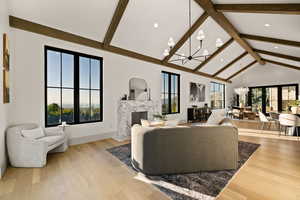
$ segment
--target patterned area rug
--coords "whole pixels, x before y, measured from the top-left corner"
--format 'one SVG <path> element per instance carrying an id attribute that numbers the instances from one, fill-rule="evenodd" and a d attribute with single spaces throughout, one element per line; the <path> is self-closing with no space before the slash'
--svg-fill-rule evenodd
<path id="1" fill-rule="evenodd" d="M 155 176 L 146 176 L 139 172 L 137 174 L 136 179 L 140 180 L 153 185 L 166 194 L 173 200 L 193 200 L 197 199 L 204 200 L 213 200 L 221 191 L 232 177 L 249 158 L 256 150 L 260 146 L 257 144 L 239 141 L 239 154 L 238 169 L 234 170 L 211 171 L 209 172 L 202 171 L 202 172 L 186 174 L 167 175 Z M 131 164 L 131 144 L 126 144 L 121 146 L 116 147 L 106 150 L 109 152 L 120 160 L 130 168 L 136 171 Z"/>

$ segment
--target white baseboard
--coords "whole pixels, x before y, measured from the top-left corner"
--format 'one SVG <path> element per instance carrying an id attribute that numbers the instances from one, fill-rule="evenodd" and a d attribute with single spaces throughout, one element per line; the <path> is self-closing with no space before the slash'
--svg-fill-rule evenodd
<path id="1" fill-rule="evenodd" d="M 87 143 L 96 141 L 105 139 L 112 138 L 115 134 L 115 132 L 109 132 L 99 135 L 91 135 L 87 136 L 79 137 L 70 138 L 69 141 L 69 145 L 75 145 Z"/>

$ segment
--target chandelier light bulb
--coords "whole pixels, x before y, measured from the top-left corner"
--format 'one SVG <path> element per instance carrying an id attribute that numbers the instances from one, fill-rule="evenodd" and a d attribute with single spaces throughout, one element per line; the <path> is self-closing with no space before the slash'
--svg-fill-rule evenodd
<path id="1" fill-rule="evenodd" d="M 198 33 L 198 34 L 196 38 L 198 40 L 203 40 L 205 37 L 204 31 L 202 30 L 201 29 Z"/>
<path id="2" fill-rule="evenodd" d="M 165 49 L 163 55 L 165 56 L 169 56 L 169 50 L 167 49 Z"/>
<path id="3" fill-rule="evenodd" d="M 173 47 L 175 44 L 174 39 L 171 37 L 170 37 L 168 42 L 168 46 L 171 47 Z"/>
<path id="4" fill-rule="evenodd" d="M 216 41 L 216 47 L 218 48 L 222 46 L 223 44 L 223 40 L 222 42 L 221 38 L 217 38 Z"/>
<path id="5" fill-rule="evenodd" d="M 185 59 L 185 54 L 181 54 L 181 55 L 180 59 L 183 60 Z"/>
<path id="6" fill-rule="evenodd" d="M 208 56 L 209 54 L 208 50 L 206 48 L 203 52 L 203 56 Z"/>

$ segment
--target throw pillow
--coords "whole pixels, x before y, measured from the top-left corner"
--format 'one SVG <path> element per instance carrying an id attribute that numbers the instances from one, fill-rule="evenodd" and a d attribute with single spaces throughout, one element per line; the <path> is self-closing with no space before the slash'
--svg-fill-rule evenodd
<path id="1" fill-rule="evenodd" d="M 37 128 L 28 130 L 21 130 L 22 135 L 27 138 L 34 139 L 36 139 L 41 138 L 45 136 L 45 134 L 42 128 L 40 127 Z"/>
<path id="2" fill-rule="evenodd" d="M 141 119 L 141 125 L 144 127 L 150 127 L 150 122 L 147 120 Z"/>
<path id="3" fill-rule="evenodd" d="M 222 120 L 226 117 L 226 113 L 224 109 L 220 109 L 218 110 L 213 110 L 210 116 L 207 121 L 207 124 L 212 125 L 219 125 Z"/>

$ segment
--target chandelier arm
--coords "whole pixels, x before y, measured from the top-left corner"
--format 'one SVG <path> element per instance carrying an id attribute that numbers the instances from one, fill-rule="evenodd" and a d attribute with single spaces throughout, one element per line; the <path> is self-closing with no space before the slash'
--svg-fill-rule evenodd
<path id="1" fill-rule="evenodd" d="M 193 60 L 200 61 L 200 62 L 204 62 L 205 61 L 195 58 L 193 58 Z"/>
<path id="2" fill-rule="evenodd" d="M 202 48 L 199 49 L 195 52 L 194 53 L 192 56 L 192 57 L 196 55 L 201 49 Z"/>
<path id="3" fill-rule="evenodd" d="M 200 55 L 202 56 L 196 56 L 192 58 L 204 58 L 206 56 Z"/>
<path id="4" fill-rule="evenodd" d="M 171 60 L 168 62 L 173 62 L 182 61 L 182 59 L 173 59 L 175 60 Z"/>
<path id="5" fill-rule="evenodd" d="M 191 29 L 191 0 L 189 0 L 189 29 Z M 189 56 L 191 56 L 192 48 L 192 46 L 191 41 L 192 43 L 191 39 L 191 35 L 190 34 L 189 41 Z"/>
<path id="6" fill-rule="evenodd" d="M 174 55 L 186 58 L 189 58 L 186 56 L 175 53 Z"/>
<path id="7" fill-rule="evenodd" d="M 184 59 L 183 61 L 183 65 L 185 65 L 189 60 L 188 59 Z"/>

